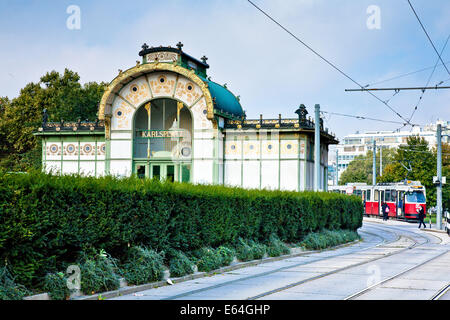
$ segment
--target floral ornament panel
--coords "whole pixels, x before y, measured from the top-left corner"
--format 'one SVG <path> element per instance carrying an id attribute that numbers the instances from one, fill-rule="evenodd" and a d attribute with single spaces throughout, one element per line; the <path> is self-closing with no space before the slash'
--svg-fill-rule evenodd
<path id="1" fill-rule="evenodd" d="M 207 109 L 206 100 L 204 97 L 201 99 L 190 109 L 193 115 L 194 121 L 194 128 L 197 129 L 213 129 L 213 125 L 211 121 L 207 118 Z"/>
<path id="2" fill-rule="evenodd" d="M 47 145 L 46 149 L 46 153 L 47 159 L 60 159 L 61 155 L 61 145 L 52 143 L 53 144 Z"/>
<path id="3" fill-rule="evenodd" d="M 147 81 L 144 75 L 139 78 L 134 80 L 128 84 L 121 90 L 119 94 L 130 103 L 136 107 L 136 108 L 148 100 L 151 99 L 151 95 Z"/>
<path id="4" fill-rule="evenodd" d="M 263 141 L 262 144 L 262 154 L 265 155 L 277 155 L 278 153 L 278 141 Z"/>
<path id="5" fill-rule="evenodd" d="M 78 159 L 78 152 L 79 154 L 78 146 L 78 142 L 64 142 L 63 145 L 63 159 L 68 160 L 73 160 Z"/>
<path id="6" fill-rule="evenodd" d="M 177 75 L 167 72 L 159 72 L 153 73 L 148 75 L 148 81 L 150 85 L 153 97 L 173 97 L 175 90 L 175 86 L 177 78 Z"/>
<path id="7" fill-rule="evenodd" d="M 241 155 L 242 150 L 241 149 L 241 141 L 227 141 L 225 144 L 225 155 L 230 156 L 236 156 L 240 157 Z"/>
<path id="8" fill-rule="evenodd" d="M 81 148 L 80 153 L 81 156 L 95 156 L 95 143 L 84 143 L 86 144 L 81 144 Z"/>
<path id="9" fill-rule="evenodd" d="M 184 102 L 187 106 L 190 106 L 201 97 L 203 93 L 202 92 L 201 88 L 188 79 L 184 77 L 180 76 L 177 83 L 177 87 L 175 93 L 175 98 L 180 100 Z"/>
<path id="10" fill-rule="evenodd" d="M 104 143 L 100 144 L 98 144 L 97 147 L 97 155 L 102 156 L 104 156 L 106 153 L 106 144 Z"/>
<path id="11" fill-rule="evenodd" d="M 131 122 L 133 113 L 135 109 L 133 108 L 126 102 L 119 97 L 117 97 L 114 102 L 113 106 L 112 119 L 112 130 L 131 130 Z"/>
<path id="12" fill-rule="evenodd" d="M 294 140 L 284 140 L 286 141 L 281 141 L 281 147 L 280 145 L 281 153 L 282 157 L 286 155 L 287 156 L 297 156 L 298 154 L 298 142 Z"/>
<path id="13" fill-rule="evenodd" d="M 243 149 L 244 156 L 252 157 L 256 157 L 259 156 L 260 152 L 260 142 L 258 141 L 244 141 L 243 145 L 244 151 Z"/>

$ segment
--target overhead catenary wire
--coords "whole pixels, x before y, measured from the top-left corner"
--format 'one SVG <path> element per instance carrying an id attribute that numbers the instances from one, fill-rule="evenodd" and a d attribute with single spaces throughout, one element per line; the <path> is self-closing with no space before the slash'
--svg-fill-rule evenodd
<path id="1" fill-rule="evenodd" d="M 429 70 L 434 68 L 436 66 L 431 66 L 429 67 L 423 68 L 419 70 L 403 74 L 390 78 L 372 83 L 366 85 L 365 88 L 371 87 L 371 86 L 388 82 L 394 80 L 409 76 L 415 74 Z M 437 68 L 438 67 L 443 66 L 443 64 L 438 64 Z M 450 79 L 447 80 L 442 82 L 442 83 L 447 81 L 450 80 Z M 445 62 L 448 63 L 450 63 L 450 61 Z"/>
<path id="2" fill-rule="evenodd" d="M 262 13 L 273 22 L 281 28 L 295 39 L 308 49 L 342 75 L 354 83 L 360 88 L 364 89 L 364 87 L 359 83 L 327 59 L 325 58 L 303 41 L 282 25 L 254 3 L 250 0 L 247 0 L 249 3 Z M 377 96 L 368 90 L 367 92 L 371 95 L 386 106 L 400 118 L 405 121 L 406 125 L 410 125 L 410 122 L 406 119 L 403 116 L 387 103 Z"/>
<path id="3" fill-rule="evenodd" d="M 323 113 L 340 116 L 347 117 L 355 118 L 361 120 L 365 120 L 376 121 L 386 123 L 401 124 L 405 124 L 405 123 L 397 121 L 387 120 L 373 118 L 364 116 L 354 115 L 339 113 L 332 112 L 326 111 L 320 111 Z M 418 124 L 411 124 L 412 126 L 416 126 Z"/>
<path id="4" fill-rule="evenodd" d="M 426 35 L 432 46 L 434 50 L 438 56 L 440 61 L 441 61 L 447 71 L 448 74 L 450 74 L 450 72 L 446 65 L 442 59 L 441 55 L 439 53 L 430 37 L 423 24 L 419 17 L 410 0 L 407 0 L 418 21 Z"/>
<path id="5" fill-rule="evenodd" d="M 411 121 L 421 102 L 426 91 L 426 89 L 422 90 L 422 93 L 409 119 Z M 439 59 L 438 59 L 435 64 L 435 66 L 432 71 L 425 86 L 426 87 L 428 87 L 429 83 L 430 83 L 436 69 L 439 62 Z M 447 45 L 450 38 L 450 35 L 449 35 L 441 51 L 441 55 L 442 55 Z"/>

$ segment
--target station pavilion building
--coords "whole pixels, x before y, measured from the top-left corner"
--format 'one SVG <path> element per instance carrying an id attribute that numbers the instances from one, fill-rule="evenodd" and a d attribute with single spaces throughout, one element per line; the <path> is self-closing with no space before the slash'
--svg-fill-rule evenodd
<path id="1" fill-rule="evenodd" d="M 118 176 L 129 176 L 133 174 L 143 178 L 169 179 L 175 181 L 208 184 L 221 184 L 246 188 L 291 190 L 295 191 L 312 190 L 314 181 L 314 123 L 306 117 L 307 112 L 303 104 L 296 112 L 299 118 L 287 119 L 247 119 L 239 100 L 227 88 L 212 81 L 207 75 L 207 57 L 197 60 L 183 51 L 181 42 L 175 47 L 149 47 L 144 44 L 139 54 L 143 58 L 135 66 L 120 73 L 107 87 L 99 105 L 98 118 L 95 122 L 80 121 L 68 123 L 60 122 L 48 122 L 45 111 L 42 125 L 35 134 L 42 137 L 42 163 L 45 171 L 63 174 L 76 173 L 93 176 L 113 175 Z M 328 145 L 338 143 L 335 137 L 324 128 L 321 120 L 320 140 L 321 146 L 319 189 L 327 190 Z"/>

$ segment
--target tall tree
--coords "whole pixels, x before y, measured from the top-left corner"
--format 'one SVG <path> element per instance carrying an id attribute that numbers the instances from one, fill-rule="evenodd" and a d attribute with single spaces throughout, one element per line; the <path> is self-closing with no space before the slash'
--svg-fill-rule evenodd
<path id="1" fill-rule="evenodd" d="M 107 83 L 99 83 L 91 82 L 81 86 L 79 74 L 65 68 L 64 74 L 53 71 L 44 75 L 38 83 L 29 83 L 20 91 L 20 95 L 11 101 L 4 98 L 4 109 L 0 109 L 0 130 L 0 151 L 4 154 L 0 162 L 0 167 L 15 171 L 26 171 L 31 168 L 40 166 L 41 156 L 41 148 L 40 139 L 31 134 L 41 125 L 43 109 L 47 109 L 49 116 L 49 121 L 59 121 L 63 119 L 67 121 L 75 121 L 79 118 L 95 120 L 99 102 Z"/>
<path id="2" fill-rule="evenodd" d="M 358 182 L 363 183 L 372 184 L 373 168 L 373 151 L 368 151 L 365 155 L 359 156 L 354 159 L 349 165 L 346 170 L 342 173 L 339 182 L 339 184 L 343 185 L 347 183 Z M 383 176 L 385 171 L 386 166 L 393 162 L 393 159 L 396 151 L 393 149 L 383 149 Z M 380 172 L 380 152 L 378 149 L 376 157 L 377 182 Z"/>

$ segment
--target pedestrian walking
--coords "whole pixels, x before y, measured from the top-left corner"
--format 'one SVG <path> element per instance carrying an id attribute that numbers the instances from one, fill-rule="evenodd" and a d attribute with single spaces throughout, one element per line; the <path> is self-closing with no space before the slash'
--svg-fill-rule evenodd
<path id="1" fill-rule="evenodd" d="M 419 230 L 422 224 L 423 224 L 424 228 L 426 228 L 426 226 L 424 222 L 424 220 L 426 216 L 424 212 L 424 210 L 422 206 L 418 207 L 417 206 L 417 210 L 416 208 L 418 214 L 419 222 Z"/>
<path id="2" fill-rule="evenodd" d="M 387 221 L 388 219 L 389 210 L 389 206 L 384 202 L 383 201 L 382 207 L 383 221 Z"/>

